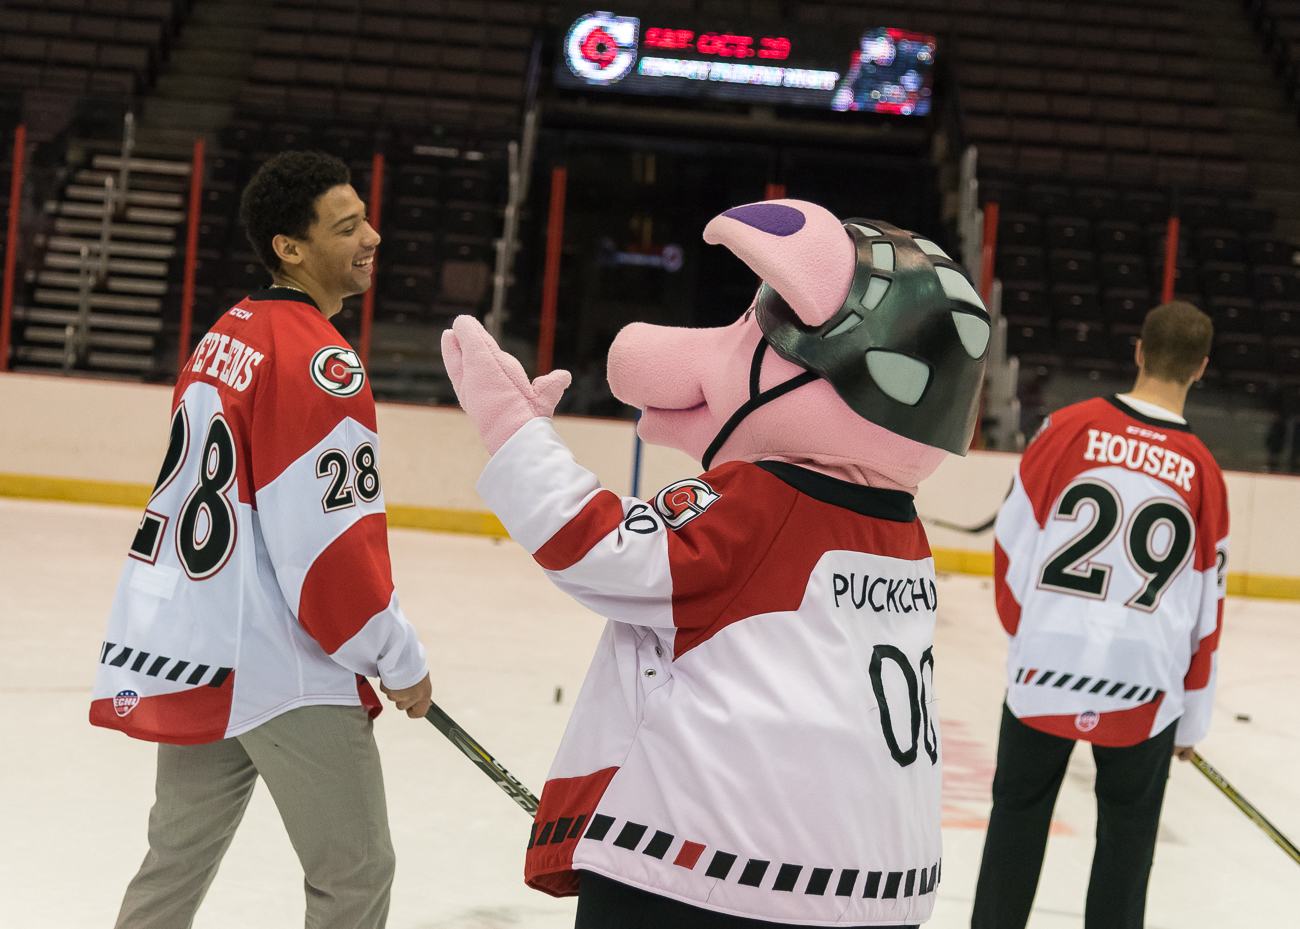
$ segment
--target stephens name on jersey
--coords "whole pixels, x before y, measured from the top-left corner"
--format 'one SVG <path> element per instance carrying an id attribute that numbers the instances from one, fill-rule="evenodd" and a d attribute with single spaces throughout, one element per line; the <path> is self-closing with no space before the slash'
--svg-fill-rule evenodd
<path id="1" fill-rule="evenodd" d="M 422 645 L 398 606 L 389 565 L 374 402 L 360 361 L 305 293 L 274 287 L 247 297 L 218 320 L 182 369 L 174 391 L 170 439 L 159 477 L 127 555 L 100 654 L 89 720 L 140 739 L 192 745 L 236 736 L 289 709 L 312 704 L 365 705 L 377 714 L 380 704 L 365 677 L 378 676 L 393 690 L 413 686 L 428 673 Z"/>
<path id="2" fill-rule="evenodd" d="M 1226 487 L 1216 461 L 1185 424 L 1143 414 L 1121 399 L 1097 398 L 1052 413 L 1021 459 L 1011 492 L 997 518 L 995 537 L 996 602 L 1001 622 L 1010 636 L 1007 705 L 1018 719 L 1041 731 L 1107 746 L 1130 746 L 1153 736 L 1178 719 L 1177 745 L 1194 745 L 1208 733 L 1226 583 L 1228 520 Z"/>

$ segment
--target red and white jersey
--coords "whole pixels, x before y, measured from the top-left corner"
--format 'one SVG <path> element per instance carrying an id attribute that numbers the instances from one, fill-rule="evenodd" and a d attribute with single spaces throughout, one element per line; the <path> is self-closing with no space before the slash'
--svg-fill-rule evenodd
<path id="1" fill-rule="evenodd" d="M 89 721 L 142 739 L 179 744 L 204 743 L 238 735 L 285 711 L 311 704 L 364 705 L 377 714 L 380 704 L 365 677 L 379 676 L 391 689 L 413 686 L 428 673 L 423 648 L 398 606 L 390 571 L 373 399 L 359 359 L 304 293 L 274 287 L 251 295 L 220 318 L 183 368 L 174 391 L 170 441 L 155 489 L 128 552 L 99 659 Z"/>
<path id="2" fill-rule="evenodd" d="M 1179 719 L 1175 743 L 1192 746 L 1207 735 L 1212 710 L 1218 640 L 1222 623 L 1228 541 L 1227 493 L 1220 469 L 1207 449 L 1184 424 L 1144 415 L 1120 399 L 1097 398 L 1053 412 L 1021 458 L 1011 492 L 997 517 L 995 537 L 996 602 L 1002 624 L 1010 636 L 1007 704 L 1017 718 L 1040 731 L 1106 746 L 1130 746 L 1151 737 Z"/>
<path id="3" fill-rule="evenodd" d="M 922 922 L 930 916 L 940 875 L 941 772 L 932 647 L 936 604 L 933 559 L 909 494 L 848 484 L 781 462 L 729 463 L 664 489 L 649 503 L 604 491 L 557 437 L 548 418 L 527 423 L 491 459 L 478 484 L 479 493 L 562 591 L 609 619 L 545 786 L 526 855 L 528 885 L 557 896 L 577 893 L 579 868 L 719 913 L 807 925 L 893 925 Z"/>

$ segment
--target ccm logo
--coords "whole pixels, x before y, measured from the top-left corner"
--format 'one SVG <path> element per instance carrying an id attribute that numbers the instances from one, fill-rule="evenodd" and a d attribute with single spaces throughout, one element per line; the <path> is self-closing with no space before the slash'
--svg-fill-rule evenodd
<path id="1" fill-rule="evenodd" d="M 708 484 L 698 479 L 686 479 L 674 483 L 660 491 L 654 499 L 654 506 L 670 528 L 678 529 L 701 514 L 720 497 Z"/>

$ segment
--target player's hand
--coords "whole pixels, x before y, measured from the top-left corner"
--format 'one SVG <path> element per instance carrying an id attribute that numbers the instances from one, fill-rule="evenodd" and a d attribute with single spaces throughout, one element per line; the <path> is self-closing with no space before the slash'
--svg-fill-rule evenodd
<path id="1" fill-rule="evenodd" d="M 1189 762 L 1193 760 L 1193 756 L 1195 752 L 1195 746 L 1175 746 L 1173 756 L 1183 762 Z"/>
<path id="2" fill-rule="evenodd" d="M 380 681 L 380 689 L 395 705 L 399 711 L 405 711 L 410 718 L 421 718 L 427 713 L 432 703 L 432 687 L 430 674 L 426 674 L 425 678 L 414 686 L 398 690 L 391 690 Z"/>

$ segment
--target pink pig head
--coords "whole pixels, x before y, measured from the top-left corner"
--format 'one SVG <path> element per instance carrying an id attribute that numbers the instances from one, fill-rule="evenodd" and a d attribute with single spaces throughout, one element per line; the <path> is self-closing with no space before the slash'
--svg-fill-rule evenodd
<path id="1" fill-rule="evenodd" d="M 756 365 L 756 353 L 764 338 L 758 319 L 762 290 L 753 305 L 735 324 L 722 328 L 690 329 L 635 323 L 624 328 L 612 344 L 608 360 L 608 381 L 617 398 L 644 411 L 637 431 L 646 442 L 677 448 L 702 461 L 711 449 L 710 468 L 726 461 L 783 460 L 860 484 L 915 492 L 918 483 L 935 471 L 946 451 L 905 437 L 863 418 L 840 397 L 830 382 L 783 358 L 768 344 Z M 820 327 L 842 312 L 859 264 L 857 241 L 833 214 L 816 204 L 795 200 L 775 200 L 738 207 L 713 218 L 704 231 L 705 242 L 726 245 L 760 276 L 798 318 L 801 328 Z M 721 430 L 754 395 L 801 377 L 791 389 L 748 413 L 718 447 L 710 448 Z M 926 254 L 947 257 L 932 243 L 918 239 Z M 987 324 L 982 343 L 966 352 L 983 356 L 987 341 Z M 980 303 L 967 282 L 965 299 Z M 757 370 L 755 390 L 750 381 Z"/>

